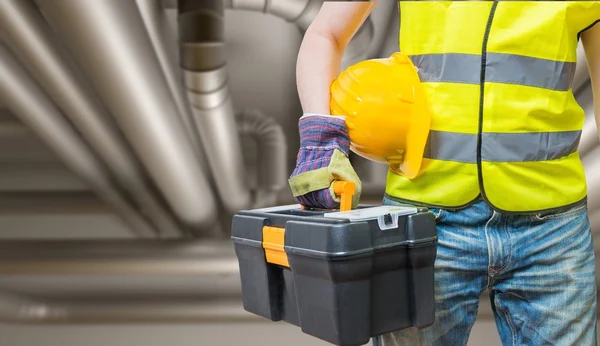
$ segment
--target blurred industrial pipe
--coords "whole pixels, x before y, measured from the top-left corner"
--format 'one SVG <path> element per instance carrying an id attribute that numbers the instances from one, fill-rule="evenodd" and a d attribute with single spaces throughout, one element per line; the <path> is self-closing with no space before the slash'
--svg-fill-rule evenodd
<path id="1" fill-rule="evenodd" d="M 60 43 L 55 38 L 51 28 L 31 0 L 5 0 L 0 11 L 0 28 L 5 41 L 57 105 L 62 109 L 64 113 L 73 123 L 112 172 L 122 188 L 126 189 L 130 195 L 164 236 L 180 235 L 181 231 L 171 213 L 152 192 L 146 177 L 140 169 L 135 158 L 103 107 L 74 69 L 68 62 L 68 55 L 60 49 Z"/>
<path id="2" fill-rule="evenodd" d="M 276 205 L 278 193 L 288 186 L 287 153 L 287 145 L 285 135 L 281 127 L 271 118 L 262 113 L 257 110 L 244 110 L 238 114 L 238 127 L 240 135 L 251 137 L 257 144 L 258 165 L 257 169 L 258 183 L 252 208 L 259 208 Z"/>
<path id="3" fill-rule="evenodd" d="M 97 239 L 89 240 L 0 240 L 0 277 L 14 279 L 0 282 L 0 291 L 14 290 L 17 286 L 28 282 L 25 278 L 36 278 L 37 285 L 44 285 L 39 278 L 61 278 L 69 282 L 87 278 L 100 279 L 97 284 L 81 284 L 68 290 L 68 294 L 54 295 L 50 292 L 32 287 L 26 290 L 23 296 L 12 296 L 0 292 L 0 321 L 14 323 L 120 323 L 135 322 L 232 321 L 254 319 L 242 307 L 238 263 L 232 244 L 228 241 L 214 242 L 178 239 L 152 240 L 110 240 Z M 128 282 L 135 287 L 141 286 L 146 278 L 161 279 L 166 282 L 181 280 L 198 288 L 193 290 L 162 285 L 134 291 L 121 289 L 123 282 Z M 116 282 L 110 278 L 120 278 Z M 191 282 L 184 279 L 191 278 Z"/>
<path id="4" fill-rule="evenodd" d="M 96 239 L 90 240 L 0 240 L 0 275 L 49 275 L 53 276 L 64 275 L 117 275 L 138 276 L 142 275 L 163 276 L 172 276 L 185 275 L 192 276 L 237 274 L 239 269 L 233 248 L 230 242 L 209 242 L 202 240 L 167 239 L 155 240 L 150 239 L 114 240 Z"/>
<path id="5" fill-rule="evenodd" d="M 226 58 L 224 37 L 223 6 L 222 1 L 206 1 L 178 0 L 178 21 L 180 44 L 180 64 L 184 71 L 186 86 L 198 128 L 221 200 L 228 213 L 233 213 L 251 207 L 251 194 L 245 182 L 243 161 L 240 142 L 236 127 L 234 110 L 227 83 Z"/>
<path id="6" fill-rule="evenodd" d="M 202 148 L 197 129 L 193 117 L 184 86 L 182 74 L 177 62 L 177 56 L 176 52 L 178 48 L 177 37 L 169 34 L 170 31 L 167 17 L 160 0 L 136 0 L 136 2 L 164 74 L 176 106 L 178 110 L 178 114 L 182 120 L 202 165 L 205 170 L 205 173 L 209 173 L 203 148 Z"/>
<path id="7" fill-rule="evenodd" d="M 202 230 L 210 228 L 216 220 L 216 203 L 193 146 L 189 140 L 171 93 L 136 3 L 132 1 L 113 0 L 91 1 L 45 0 L 38 3 L 51 25 L 65 41 L 82 69 L 91 80 L 103 101 L 117 120 L 138 155 L 174 212 L 186 226 Z"/>
<path id="8" fill-rule="evenodd" d="M 42 315 L 47 315 L 48 307 L 45 303 L 35 301 L 21 296 L 2 292 L 0 292 L 0 321 L 5 322 L 10 322 L 31 321 Z"/>
<path id="9" fill-rule="evenodd" d="M 87 182 L 94 191 L 106 202 L 114 208 L 116 213 L 122 217 L 140 236 L 152 236 L 157 234 L 157 230 L 152 227 L 144 217 L 139 214 L 134 207 L 112 183 L 104 167 L 80 138 L 68 122 L 64 118 L 60 111 L 18 63 L 15 58 L 4 45 L 0 43 L 0 101 L 4 104 L 17 116 L 74 172 Z"/>
<path id="10" fill-rule="evenodd" d="M 109 324 L 138 323 L 179 323 L 192 322 L 196 323 L 243 322 L 261 321 L 261 318 L 245 311 L 240 301 L 236 300 L 187 300 L 163 301 L 159 299 L 139 301 L 132 300 L 122 301 L 86 301 L 82 302 L 70 301 L 62 301 L 40 302 L 19 296 L 0 294 L 0 322 L 15 324 Z"/>

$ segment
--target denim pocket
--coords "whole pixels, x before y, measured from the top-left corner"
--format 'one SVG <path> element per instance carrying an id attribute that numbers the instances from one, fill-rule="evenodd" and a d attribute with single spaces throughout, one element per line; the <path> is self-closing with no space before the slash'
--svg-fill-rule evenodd
<path id="1" fill-rule="evenodd" d="M 545 212 L 539 213 L 532 215 L 533 219 L 537 221 L 553 220 L 569 218 L 570 217 L 577 216 L 583 213 L 587 212 L 587 203 L 583 203 L 568 209 L 560 211 L 549 212 Z"/>

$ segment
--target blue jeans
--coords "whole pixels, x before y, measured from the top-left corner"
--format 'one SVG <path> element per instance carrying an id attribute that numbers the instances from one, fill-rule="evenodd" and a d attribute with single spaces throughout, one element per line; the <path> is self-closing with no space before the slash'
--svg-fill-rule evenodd
<path id="1" fill-rule="evenodd" d="M 430 209 L 436 215 L 438 238 L 437 255 L 435 263 L 435 292 L 436 316 L 433 326 L 420 330 L 412 328 L 374 338 L 373 346 L 416 345 L 434 345 L 457 346 L 466 344 L 477 313 L 480 295 L 488 289 L 497 327 L 503 345 L 576 345 L 581 346 L 596 345 L 596 288 L 594 251 L 586 205 L 576 207 L 566 211 L 549 215 L 513 215 L 496 212 L 480 200 L 466 209 L 457 211 Z M 389 205 L 402 205 L 386 198 L 383 203 Z"/>

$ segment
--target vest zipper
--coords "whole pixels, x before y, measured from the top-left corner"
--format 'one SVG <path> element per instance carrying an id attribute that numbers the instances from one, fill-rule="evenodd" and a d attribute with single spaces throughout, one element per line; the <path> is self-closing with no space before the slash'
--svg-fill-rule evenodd
<path id="1" fill-rule="evenodd" d="M 498 0 L 494 0 L 489 16 L 483 40 L 481 60 L 480 81 L 480 99 L 479 120 L 477 138 L 477 151 L 476 156 L 478 175 L 478 180 L 481 196 L 488 205 L 494 209 L 496 209 L 488 199 L 486 195 L 483 181 L 481 157 L 482 149 L 482 135 L 483 129 L 484 103 L 486 70 L 487 50 L 487 45 L 495 12 L 498 4 Z"/>

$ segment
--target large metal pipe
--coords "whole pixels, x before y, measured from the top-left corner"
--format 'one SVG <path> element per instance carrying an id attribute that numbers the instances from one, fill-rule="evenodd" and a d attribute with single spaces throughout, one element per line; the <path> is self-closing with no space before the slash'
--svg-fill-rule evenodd
<path id="1" fill-rule="evenodd" d="M 0 28 L 2 32 L 2 37 L 22 64 L 27 67 L 31 74 L 45 90 L 48 94 L 82 132 L 85 137 L 93 144 L 99 155 L 115 170 L 129 179 L 137 178 L 137 173 L 124 141 L 117 135 L 116 131 L 107 119 L 107 115 L 81 79 L 76 76 L 74 71 L 67 63 L 65 53 L 60 50 L 60 45 L 54 37 L 51 29 L 37 9 L 31 0 L 3 0 L 0 12 Z"/>
<path id="2" fill-rule="evenodd" d="M 181 233 L 176 221 L 169 211 L 151 191 L 147 179 L 137 165 L 136 159 L 114 125 L 103 107 L 72 65 L 68 63 L 69 58 L 66 52 L 62 51 L 50 27 L 31 0 L 4 0 L 0 12 L 0 28 L 4 40 L 52 99 L 58 105 L 91 145 L 113 174 L 123 188 L 127 190 L 146 215 L 165 236 L 174 236 Z"/>
<path id="3" fill-rule="evenodd" d="M 0 293 L 0 321 L 7 322 L 15 322 L 31 320 L 47 311 L 47 305 L 43 303 L 17 295 L 1 292 Z"/>
<path id="4" fill-rule="evenodd" d="M 114 239 L 95 239 L 91 240 L 0 240 L 0 291 L 16 292 L 45 300 L 133 300 L 137 299 L 146 301 L 188 299 L 232 299 L 241 300 L 241 287 L 237 260 L 231 241 L 207 241 L 175 239 L 164 240 Z"/>
<path id="5" fill-rule="evenodd" d="M 236 127 L 234 110 L 227 83 L 223 14 L 224 9 L 221 1 L 202 1 L 180 0 L 178 4 L 178 22 L 180 42 L 180 64 L 183 69 L 189 97 L 201 137 L 222 203 L 230 214 L 249 207 L 251 203 L 250 191 L 245 183 L 244 169 L 240 142 Z"/>
<path id="6" fill-rule="evenodd" d="M 138 213 L 133 205 L 112 184 L 105 169 L 88 148 L 80 139 L 74 130 L 47 96 L 18 63 L 15 58 L 4 45 L 0 43 L 0 101 L 4 104 L 17 116 L 53 150 L 57 156 L 61 158 L 66 165 L 88 183 L 105 202 L 114 207 L 116 213 L 120 215 L 140 236 L 150 236 L 155 234 L 156 230 Z"/>
<path id="7" fill-rule="evenodd" d="M 228 241 L 212 242 L 179 239 L 157 240 L 97 240 L 0 240 L 0 291 L 20 291 L 24 296 L 0 295 L 0 321 L 16 323 L 92 323 L 103 322 L 118 323 L 133 322 L 232 321 L 253 319 L 252 315 L 245 312 L 242 307 L 238 263 L 232 244 Z M 152 280 L 161 280 L 163 284 L 151 284 Z M 18 288 L 29 283 L 29 287 L 22 291 Z M 64 285 L 69 282 L 69 288 L 64 291 Z M 146 288 L 140 288 L 144 282 L 148 283 Z"/>
<path id="8" fill-rule="evenodd" d="M 138 276 L 143 275 L 164 276 L 188 275 L 192 276 L 215 275 L 229 275 L 238 273 L 238 264 L 233 247 L 229 241 L 211 242 L 196 240 L 172 239 L 157 240 L 145 239 L 122 239 L 115 240 L 97 239 L 87 240 L 0 240 L 0 275 L 119 275 Z"/>
<path id="9" fill-rule="evenodd" d="M 247 136 L 253 139 L 257 145 L 256 155 L 258 156 L 256 169 L 258 180 L 253 203 L 253 208 L 260 208 L 274 205 L 277 201 L 278 193 L 288 186 L 287 153 L 287 145 L 285 135 L 281 127 L 271 118 L 257 110 L 248 109 L 239 113 L 237 119 L 240 136 Z"/>
<path id="10" fill-rule="evenodd" d="M 15 324 L 94 324 L 153 323 L 182 323 L 186 322 L 203 323 L 260 322 L 261 318 L 245 311 L 240 301 L 236 300 L 215 300 L 211 301 L 199 300 L 186 300 L 164 301 L 158 300 L 146 301 L 86 301 L 82 302 L 64 301 L 53 301 L 47 302 L 34 300 L 19 296 L 2 294 L 0 298 L 0 322 Z"/>
<path id="11" fill-rule="evenodd" d="M 190 139 L 193 143 L 201 163 L 207 174 L 209 172 L 206 162 L 204 151 L 201 145 L 198 132 L 193 117 L 189 103 L 187 99 L 181 72 L 177 63 L 177 37 L 171 34 L 167 17 L 160 0 L 136 0 L 137 5 L 155 51 L 166 79 L 180 117 L 184 124 Z"/>
<path id="12" fill-rule="evenodd" d="M 216 204 L 207 180 L 177 112 L 171 93 L 135 2 L 118 0 L 89 1 L 45 0 L 38 3 L 43 13 L 66 43 L 84 72 L 89 76 L 101 98 L 115 117 L 160 190 L 175 213 L 185 224 L 197 229 L 206 229 L 212 226 L 216 219 Z"/>
<path id="13" fill-rule="evenodd" d="M 84 274 L 72 275 L 26 275 L 22 274 L 8 275 L 0 275 L 0 291 L 14 292 L 47 300 L 64 299 L 82 300 L 91 299 L 117 299 L 121 300 L 134 299 L 181 299 L 185 298 L 210 299 L 242 299 L 242 293 L 239 272 L 223 273 L 203 273 L 199 272 L 182 275 L 165 274 L 131 275 L 126 274 L 120 275 L 88 275 Z M 210 261 L 210 259 L 203 259 L 203 261 Z"/>

